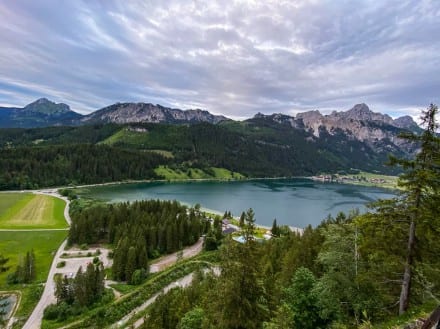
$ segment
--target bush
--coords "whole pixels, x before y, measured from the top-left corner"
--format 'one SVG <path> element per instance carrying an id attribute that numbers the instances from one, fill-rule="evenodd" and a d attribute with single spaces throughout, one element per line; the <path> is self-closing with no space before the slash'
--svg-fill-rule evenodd
<path id="1" fill-rule="evenodd" d="M 61 268 L 65 267 L 66 263 L 66 261 L 60 261 L 56 266 L 56 268 Z"/>
<path id="2" fill-rule="evenodd" d="M 144 281 L 147 276 L 147 271 L 144 269 L 138 269 L 133 272 L 133 274 L 131 280 L 132 285 L 140 285 Z"/>
<path id="3" fill-rule="evenodd" d="M 55 304 L 49 304 L 44 310 L 43 314 L 43 318 L 47 320 L 56 320 L 58 317 L 58 306 Z"/>
<path id="4" fill-rule="evenodd" d="M 7 275 L 7 279 L 6 280 L 8 285 L 11 285 L 19 283 L 19 279 L 16 273 L 16 272 L 12 273 L 11 273 Z"/>

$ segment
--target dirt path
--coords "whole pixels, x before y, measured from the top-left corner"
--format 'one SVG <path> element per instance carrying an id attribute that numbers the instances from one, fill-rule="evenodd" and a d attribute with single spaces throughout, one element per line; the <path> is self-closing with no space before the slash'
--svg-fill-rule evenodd
<path id="1" fill-rule="evenodd" d="M 164 294 L 168 293 L 172 289 L 178 287 L 184 288 L 190 286 L 193 279 L 194 273 L 191 273 L 171 283 L 154 295 L 140 306 L 132 311 L 123 318 L 116 324 L 110 328 L 117 328 L 124 327 L 125 322 L 126 323 L 134 316 L 138 313 L 144 310 L 149 306 L 154 303 L 159 295 L 163 293 Z M 140 318 L 133 324 L 132 328 L 139 328 L 144 322 L 145 318 Z M 215 267 L 210 269 L 206 269 L 205 272 L 212 271 L 216 276 L 220 275 L 220 268 Z"/>
<path id="2" fill-rule="evenodd" d="M 200 238 L 195 244 L 186 248 L 181 251 L 162 257 L 158 261 L 154 262 L 150 265 L 150 273 L 155 273 L 161 271 L 170 266 L 176 263 L 180 258 L 184 259 L 189 258 L 195 256 L 201 252 L 203 248 L 203 243 L 204 239 Z"/>

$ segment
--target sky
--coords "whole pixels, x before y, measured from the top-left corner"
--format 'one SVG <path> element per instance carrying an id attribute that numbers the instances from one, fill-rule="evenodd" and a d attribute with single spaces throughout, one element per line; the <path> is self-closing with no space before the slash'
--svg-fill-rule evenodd
<path id="1" fill-rule="evenodd" d="M 143 102 L 184 109 L 199 108 L 238 119 L 250 117 L 258 112 L 291 114 L 317 109 L 324 113 L 334 110 L 347 110 L 357 103 L 367 103 L 373 111 L 386 113 L 394 117 L 407 114 L 416 116 L 432 102 L 439 104 L 440 97 L 440 1 L 436 0 L 274 0 L 209 0 L 205 1 L 177 0 L 122 1 L 100 0 L 78 1 L 56 0 L 6 0 L 0 2 L 0 106 L 23 106 L 41 97 L 70 105 L 72 110 L 85 114 L 117 102 Z"/>

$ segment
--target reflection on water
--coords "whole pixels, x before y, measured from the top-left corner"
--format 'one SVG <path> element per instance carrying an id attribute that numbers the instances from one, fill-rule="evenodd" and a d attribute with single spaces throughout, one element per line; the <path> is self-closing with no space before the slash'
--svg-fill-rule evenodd
<path id="1" fill-rule="evenodd" d="M 340 211 L 347 212 L 353 209 L 357 208 L 361 211 L 365 210 L 365 204 L 380 198 L 390 198 L 394 196 L 390 191 L 379 188 L 316 182 L 304 179 L 281 179 L 279 180 L 266 180 L 219 182 L 206 181 L 198 182 L 185 182 L 167 183 L 163 182 L 128 184 L 90 188 L 88 194 L 95 197 L 114 202 L 147 199 L 158 199 L 177 200 L 190 205 L 198 203 L 203 207 L 221 212 L 230 211 L 237 217 L 243 211 L 253 207 L 258 224 L 270 226 L 275 217 L 278 223 L 299 227 L 304 227 L 309 224 L 316 225 L 330 214 L 334 216 Z"/>

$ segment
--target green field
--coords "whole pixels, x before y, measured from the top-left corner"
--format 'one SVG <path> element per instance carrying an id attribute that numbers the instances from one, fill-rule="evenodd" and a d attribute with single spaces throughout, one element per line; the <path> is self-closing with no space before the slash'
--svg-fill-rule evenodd
<path id="1" fill-rule="evenodd" d="M 64 213 L 65 203 L 63 200 L 50 196 L 27 193 L 0 193 L 0 229 L 44 229 L 67 228 L 68 226 L 64 218 Z"/>
<path id="2" fill-rule="evenodd" d="M 35 231 L 31 232 L 27 231 L 15 231 L 1 232 L 0 230 L 0 250 L 1 254 L 10 259 L 7 265 L 11 268 L 7 271 L 0 274 L 0 287 L 8 289 L 6 285 L 6 276 L 14 271 L 20 257 L 25 255 L 29 251 L 34 250 L 36 262 L 36 281 L 45 282 L 48 274 L 53 257 L 62 242 L 67 236 L 67 231 Z"/>

